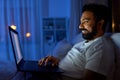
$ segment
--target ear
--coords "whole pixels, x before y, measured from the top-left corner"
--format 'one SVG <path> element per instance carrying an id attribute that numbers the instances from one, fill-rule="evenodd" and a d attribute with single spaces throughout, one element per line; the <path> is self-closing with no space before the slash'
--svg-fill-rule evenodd
<path id="1" fill-rule="evenodd" d="M 103 26 L 104 22 L 103 18 L 102 21 L 101 19 L 98 23 L 99 26 Z"/>
<path id="2" fill-rule="evenodd" d="M 98 21 L 97 25 L 100 26 L 98 27 L 99 29 L 102 28 L 103 24 L 104 24 L 104 20 L 103 19 L 99 21 Z"/>

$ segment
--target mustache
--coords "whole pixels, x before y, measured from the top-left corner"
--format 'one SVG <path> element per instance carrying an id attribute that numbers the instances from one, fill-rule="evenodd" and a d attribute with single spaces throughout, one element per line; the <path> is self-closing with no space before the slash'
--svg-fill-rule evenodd
<path id="1" fill-rule="evenodd" d="M 82 31 L 83 30 L 89 31 L 86 29 L 81 28 L 80 30 Z"/>

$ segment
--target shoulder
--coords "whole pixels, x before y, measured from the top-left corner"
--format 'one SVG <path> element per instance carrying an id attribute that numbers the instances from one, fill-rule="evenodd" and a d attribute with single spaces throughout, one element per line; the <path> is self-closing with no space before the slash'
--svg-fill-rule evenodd
<path id="1" fill-rule="evenodd" d="M 114 51 L 111 40 L 107 37 L 104 37 L 104 36 L 100 38 L 95 41 L 89 48 L 86 53 L 86 62 L 87 60 L 86 68 L 88 69 L 104 75 L 107 75 L 110 69 L 113 64 L 114 60 Z"/>
<path id="2" fill-rule="evenodd" d="M 113 45 L 112 41 L 109 37 L 103 36 L 102 36 L 98 38 L 94 40 L 94 41 L 90 46 L 88 49 L 89 52 L 92 51 L 104 50 L 109 49 L 113 49 Z"/>
<path id="3" fill-rule="evenodd" d="M 103 55 L 104 54 L 105 55 L 105 54 L 108 54 L 109 55 L 111 53 L 113 54 L 114 53 L 114 45 L 112 41 L 111 38 L 104 36 L 98 38 L 93 41 L 93 43 L 87 48 L 86 53 L 87 55 L 98 54 L 98 55 Z M 109 54 L 108 53 L 109 53 Z"/>

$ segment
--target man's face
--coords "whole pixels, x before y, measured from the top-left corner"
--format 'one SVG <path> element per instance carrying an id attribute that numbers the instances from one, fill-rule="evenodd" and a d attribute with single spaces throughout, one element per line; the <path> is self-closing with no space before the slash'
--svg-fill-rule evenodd
<path id="1" fill-rule="evenodd" d="M 93 13 L 89 11 L 86 11 L 82 13 L 81 20 L 80 19 L 81 23 L 79 27 L 82 32 L 83 38 L 87 40 L 91 40 L 94 39 L 95 35 L 96 37 L 97 31 L 97 24 Z"/>

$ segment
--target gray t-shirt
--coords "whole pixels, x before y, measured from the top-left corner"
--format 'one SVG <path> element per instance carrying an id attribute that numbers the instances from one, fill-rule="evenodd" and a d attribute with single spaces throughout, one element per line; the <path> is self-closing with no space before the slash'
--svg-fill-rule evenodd
<path id="1" fill-rule="evenodd" d="M 110 39 L 103 36 L 101 37 L 99 37 L 93 40 L 88 42 L 84 41 L 83 41 L 79 43 L 78 43 L 74 46 L 73 47 L 64 58 L 64 59 L 61 60 L 59 64 L 59 67 L 65 71 L 63 74 L 63 75 L 74 78 L 78 79 L 82 78 L 84 70 L 87 69 L 101 74 L 107 76 L 112 67 L 114 63 L 114 52 L 113 45 Z"/>

